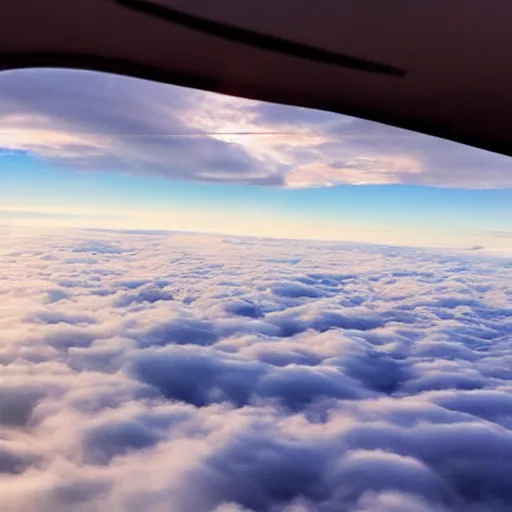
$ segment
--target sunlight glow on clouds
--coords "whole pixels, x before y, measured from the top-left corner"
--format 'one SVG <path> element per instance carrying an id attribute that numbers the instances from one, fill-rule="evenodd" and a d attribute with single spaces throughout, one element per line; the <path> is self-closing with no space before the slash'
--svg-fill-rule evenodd
<path id="1" fill-rule="evenodd" d="M 361 156 L 345 162 L 327 164 L 323 163 L 314 163 L 296 166 L 287 176 L 287 185 L 291 187 L 323 187 L 334 186 L 340 183 L 349 183 L 355 185 L 384 184 L 399 183 L 398 175 L 410 173 L 415 174 L 421 173 L 421 166 L 419 162 L 409 157 L 392 156 L 370 157 Z"/>
<path id="2" fill-rule="evenodd" d="M 489 188 L 512 187 L 512 174 L 508 158 L 450 142 L 344 116 L 291 107 L 266 104 L 100 73 L 51 70 L 28 70 L 3 73 L 0 78 L 0 145 L 6 149 L 25 150 L 62 165 L 91 171 L 109 169 L 113 171 L 164 176 L 168 178 L 286 186 L 331 186 L 337 184 L 416 184 L 440 187 Z M 229 134 L 243 131 L 244 135 Z"/>

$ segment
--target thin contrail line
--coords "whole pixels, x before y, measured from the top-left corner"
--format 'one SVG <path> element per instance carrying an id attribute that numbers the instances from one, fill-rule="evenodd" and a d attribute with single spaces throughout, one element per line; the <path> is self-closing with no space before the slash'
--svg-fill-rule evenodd
<path id="1" fill-rule="evenodd" d="M 0 131 L 0 135 L 10 135 L 17 134 L 21 132 L 40 133 L 63 133 L 67 135 L 90 135 L 105 136 L 128 137 L 189 137 L 214 136 L 224 136 L 273 135 L 291 135 L 312 136 L 309 134 L 303 134 L 291 132 L 213 132 L 188 132 L 166 133 L 141 133 L 103 132 L 78 131 L 58 130 L 44 130 L 20 129 L 18 130 Z"/>

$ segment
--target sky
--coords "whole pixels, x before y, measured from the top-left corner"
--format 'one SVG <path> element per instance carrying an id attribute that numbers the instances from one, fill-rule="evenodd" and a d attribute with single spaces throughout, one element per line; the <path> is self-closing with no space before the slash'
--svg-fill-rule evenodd
<path id="1" fill-rule="evenodd" d="M 447 141 L 341 115 L 235 98 L 114 75 L 83 71 L 33 69 L 0 73 L 0 223 L 11 225 L 35 225 L 193 231 L 284 238 L 338 240 L 386 244 L 464 248 L 482 247 L 491 251 L 512 252 L 512 167 L 510 158 Z"/>
<path id="2" fill-rule="evenodd" d="M 512 176 L 509 158 L 344 116 L 243 100 L 92 72 L 35 70 L 0 73 L 0 491 L 2 512 L 420 512 L 509 512 L 512 508 L 512 246 Z"/>

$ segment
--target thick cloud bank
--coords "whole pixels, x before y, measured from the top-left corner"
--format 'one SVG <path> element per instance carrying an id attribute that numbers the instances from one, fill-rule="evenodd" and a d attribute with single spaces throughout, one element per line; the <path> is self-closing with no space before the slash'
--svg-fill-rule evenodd
<path id="1" fill-rule="evenodd" d="M 512 346 L 512 261 L 485 259 L 476 251 L 453 255 L 401 248 L 278 241 L 162 233 L 82 231 L 25 235 L 2 228 L 0 295 L 0 491 L 2 511 L 219 512 L 460 512 L 507 511 L 512 509 Z"/>
<path id="2" fill-rule="evenodd" d="M 37 69 L 5 72 L 0 78 L 0 155 L 21 152 L 36 156 L 55 166 L 85 172 L 108 169 L 130 175 L 150 175 L 182 180 L 252 184 L 298 188 L 334 186 L 340 184 L 398 184 L 481 189 L 512 187 L 510 158 L 448 141 L 345 116 L 313 110 L 245 100 L 108 74 L 80 71 Z"/>

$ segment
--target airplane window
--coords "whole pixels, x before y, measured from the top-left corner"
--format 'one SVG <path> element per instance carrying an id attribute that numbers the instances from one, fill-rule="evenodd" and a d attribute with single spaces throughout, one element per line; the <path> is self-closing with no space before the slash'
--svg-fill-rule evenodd
<path id="1" fill-rule="evenodd" d="M 86 71 L 35 69 L 0 73 L 0 492 L 3 511 L 21 511 L 320 512 L 511 510 L 512 434 L 512 159 L 456 143 L 343 115 L 241 99 L 108 74 Z"/>

